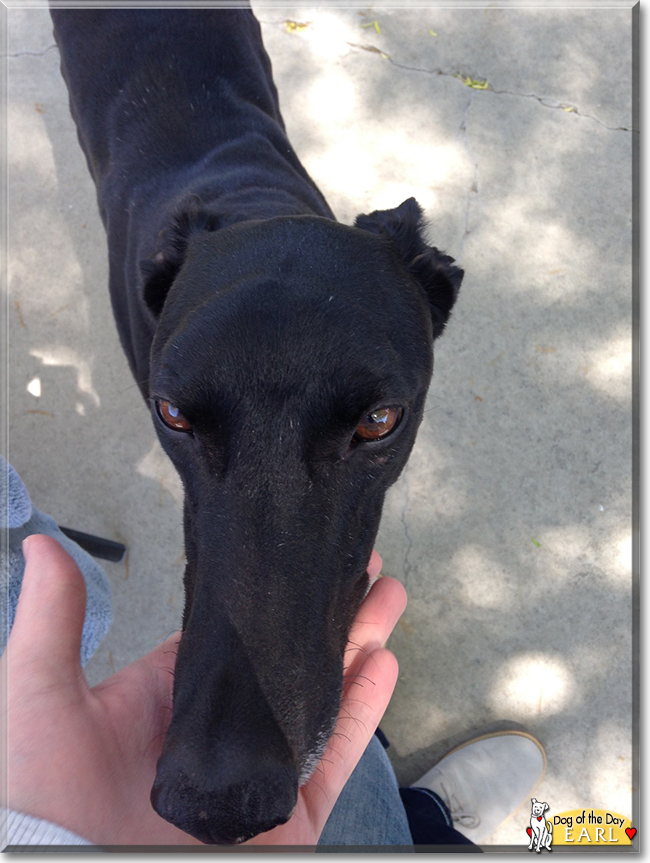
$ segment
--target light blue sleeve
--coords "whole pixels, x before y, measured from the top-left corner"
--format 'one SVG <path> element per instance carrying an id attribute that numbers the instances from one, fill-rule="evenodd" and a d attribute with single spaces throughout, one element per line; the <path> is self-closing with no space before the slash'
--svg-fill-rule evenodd
<path id="1" fill-rule="evenodd" d="M 26 488 L 12 466 L 0 454 L 0 531 L 6 530 L 6 556 L 0 568 L 0 653 L 4 649 L 13 622 L 24 570 L 24 559 L 21 546 L 23 539 L 32 534 L 45 534 L 54 537 L 76 561 L 85 579 L 87 592 L 86 612 L 81 645 L 81 662 L 84 666 L 108 631 L 112 618 L 111 589 L 106 573 L 98 563 L 77 544 L 62 533 L 53 518 L 41 512 L 33 506 Z"/>
<path id="2" fill-rule="evenodd" d="M 2 838 L 2 851 L 19 850 L 14 846 L 45 846 L 92 845 L 93 843 L 62 827 L 42 819 L 11 810 L 2 808 L 0 812 L 2 827 L 0 834 Z"/>

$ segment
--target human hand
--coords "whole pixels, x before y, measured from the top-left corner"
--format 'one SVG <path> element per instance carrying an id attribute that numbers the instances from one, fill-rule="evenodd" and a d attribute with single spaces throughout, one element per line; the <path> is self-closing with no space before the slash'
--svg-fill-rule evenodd
<path id="1" fill-rule="evenodd" d="M 23 583 L 14 621 L 3 660 L 7 683 L 7 807 L 59 824 L 98 845 L 159 844 L 201 844 L 161 818 L 152 809 L 149 797 L 171 712 L 171 686 L 178 634 L 91 690 L 87 684 L 78 658 L 86 603 L 85 583 L 74 561 L 53 538 L 35 534 L 24 541 L 23 550 L 26 561 Z"/>
<path id="2" fill-rule="evenodd" d="M 171 713 L 172 674 L 179 634 L 94 688 L 88 688 L 78 659 L 85 608 L 85 585 L 76 565 L 53 538 L 33 535 L 24 542 L 26 565 L 22 591 L 3 662 L 7 678 L 7 805 L 13 809 L 57 823 L 100 845 L 184 845 L 202 844 L 159 817 L 150 806 L 150 793 Z M 397 581 L 385 578 L 378 580 L 361 606 L 350 639 L 342 713 L 335 733 L 312 780 L 301 789 L 295 813 L 288 823 L 252 840 L 251 844 L 315 844 L 338 796 L 373 733 L 390 698 L 398 672 L 394 656 L 381 648 L 405 607 L 405 591 Z M 368 570 L 372 577 L 378 574 L 382 561 L 374 552 Z"/>

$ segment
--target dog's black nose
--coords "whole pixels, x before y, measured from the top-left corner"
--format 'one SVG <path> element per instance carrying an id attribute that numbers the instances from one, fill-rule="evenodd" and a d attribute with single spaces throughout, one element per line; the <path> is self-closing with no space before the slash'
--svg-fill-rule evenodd
<path id="1" fill-rule="evenodd" d="M 296 805 L 298 786 L 297 771 L 293 765 L 253 763 L 249 755 L 234 756 L 232 752 L 224 759 L 207 759 L 201 763 L 198 758 L 184 756 L 171 750 L 164 753 L 159 761 L 156 779 L 151 794 L 152 807 L 163 818 L 206 844 L 238 844 L 288 821 Z"/>

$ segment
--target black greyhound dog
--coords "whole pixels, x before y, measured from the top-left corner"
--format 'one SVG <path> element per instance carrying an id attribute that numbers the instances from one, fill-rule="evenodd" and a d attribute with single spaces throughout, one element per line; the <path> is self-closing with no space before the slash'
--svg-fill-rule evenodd
<path id="1" fill-rule="evenodd" d="M 341 699 L 343 658 L 349 629 L 368 584 L 367 569 L 387 488 L 397 479 L 414 443 L 433 369 L 433 342 L 445 327 L 463 275 L 452 259 L 424 242 L 421 207 L 411 198 L 394 209 L 358 216 L 354 228 L 339 224 L 288 142 L 258 23 L 250 10 L 85 9 L 77 11 L 52 8 L 54 30 L 78 135 L 94 180 L 108 240 L 111 298 L 120 338 L 162 444 L 180 474 L 185 488 L 186 597 L 173 693 L 173 714 L 152 793 L 153 808 L 164 818 L 206 843 L 235 844 L 289 819 L 300 787 L 313 771 L 333 729 Z"/>

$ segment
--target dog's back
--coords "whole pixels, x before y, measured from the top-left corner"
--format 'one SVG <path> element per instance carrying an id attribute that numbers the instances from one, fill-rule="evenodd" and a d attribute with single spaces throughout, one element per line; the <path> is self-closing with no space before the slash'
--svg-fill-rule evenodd
<path id="1" fill-rule="evenodd" d="M 175 189 L 184 194 L 194 181 L 202 186 L 213 162 L 218 178 L 211 195 L 250 185 L 257 191 L 251 212 L 240 199 L 240 218 L 265 218 L 258 192 L 270 186 L 268 172 L 275 160 L 273 195 L 268 197 L 269 215 L 283 215 L 277 188 L 288 181 L 287 166 L 296 174 L 288 191 L 295 196 L 283 214 L 311 213 L 332 217 L 331 211 L 303 168 L 286 137 L 269 60 L 261 40 L 259 24 L 249 10 L 140 10 L 51 10 L 61 54 L 62 73 L 69 88 L 71 109 L 100 199 L 110 195 L 110 203 L 132 199 L 134 191 L 147 190 L 149 195 L 172 196 Z M 230 220 L 237 218 L 230 206 L 222 208 Z M 81 77 L 75 72 L 81 67 L 87 72 Z"/>
<path id="2" fill-rule="evenodd" d="M 261 39 L 260 26 L 249 9 L 116 9 L 50 10 L 61 55 L 61 70 L 69 90 L 71 110 L 88 166 L 97 188 L 98 204 L 108 236 L 111 298 L 121 341 L 144 396 L 148 396 L 149 350 L 154 330 L 140 293 L 143 262 L 152 261 L 163 271 L 176 253 L 176 238 L 164 239 L 171 226 L 206 220 L 211 231 L 241 221 L 305 214 L 334 218 L 329 207 L 297 157 L 285 133 L 269 59 Z"/>

